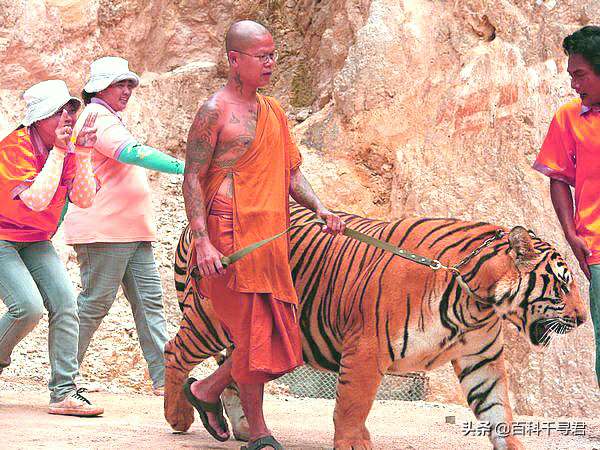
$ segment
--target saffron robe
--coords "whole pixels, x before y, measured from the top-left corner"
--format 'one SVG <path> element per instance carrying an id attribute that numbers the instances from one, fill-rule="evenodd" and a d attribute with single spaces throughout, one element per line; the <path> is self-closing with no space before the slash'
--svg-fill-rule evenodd
<path id="1" fill-rule="evenodd" d="M 237 383 L 254 384 L 265 383 L 303 364 L 300 333 L 296 311 L 297 305 L 275 299 L 272 294 L 235 292 L 227 287 L 233 274 L 228 270 L 224 275 L 212 280 L 210 301 L 219 320 L 236 347 L 231 355 L 232 363 L 231 375 Z M 212 203 L 211 210 L 207 220 L 209 233 L 217 249 L 224 254 L 231 254 L 233 247 L 233 211 L 231 199 L 216 195 Z"/>
<path id="2" fill-rule="evenodd" d="M 203 182 L 204 193 L 207 200 L 206 210 L 209 211 L 214 196 L 228 173 L 232 173 L 233 191 L 233 248 L 234 252 L 251 244 L 270 237 L 289 227 L 289 198 L 290 172 L 301 165 L 301 156 L 289 132 L 286 116 L 282 108 L 273 98 L 258 95 L 258 114 L 255 140 L 232 168 L 223 168 L 212 166 Z M 275 240 L 247 255 L 228 269 L 232 274 L 227 286 L 233 291 L 251 293 L 270 293 L 275 299 L 297 305 L 298 300 L 291 276 L 291 269 L 289 263 L 289 237 L 285 236 Z M 200 282 L 200 290 L 210 299 L 210 290 L 214 279 L 205 279 Z"/>
<path id="3" fill-rule="evenodd" d="M 209 298 L 219 319 L 236 346 L 232 354 L 232 376 L 237 383 L 264 383 L 292 370 L 302 364 L 301 342 L 297 314 L 297 297 L 291 276 L 289 261 L 289 237 L 285 235 L 256 250 L 229 267 L 223 276 L 201 279 L 195 289 L 203 296 Z M 274 99 L 258 95 L 258 113 L 255 140 L 232 168 L 211 167 L 203 184 L 208 214 L 207 224 L 210 240 L 221 253 L 228 255 L 251 244 L 275 235 L 289 226 L 289 200 L 290 172 L 301 165 L 301 156 L 290 134 L 284 111 Z M 215 195 L 228 173 L 232 173 L 233 199 Z M 188 272 L 196 265 L 195 248 L 193 242 L 188 259 Z"/>

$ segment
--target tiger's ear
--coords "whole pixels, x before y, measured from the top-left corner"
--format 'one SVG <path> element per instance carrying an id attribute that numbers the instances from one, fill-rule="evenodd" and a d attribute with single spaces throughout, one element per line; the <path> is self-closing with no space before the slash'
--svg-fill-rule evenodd
<path id="1" fill-rule="evenodd" d="M 516 226 L 510 232 L 508 238 L 511 252 L 516 264 L 520 268 L 524 268 L 536 260 L 538 255 L 535 251 L 531 234 L 524 228 L 520 226 Z"/>

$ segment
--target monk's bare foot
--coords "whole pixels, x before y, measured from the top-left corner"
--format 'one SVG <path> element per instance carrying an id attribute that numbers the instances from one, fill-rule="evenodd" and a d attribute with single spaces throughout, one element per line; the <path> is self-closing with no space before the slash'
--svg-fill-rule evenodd
<path id="1" fill-rule="evenodd" d="M 211 393 L 210 389 L 204 385 L 203 381 L 195 381 L 190 387 L 192 394 L 197 398 L 202 401 L 215 404 L 219 402 L 220 398 L 220 394 Z M 217 433 L 220 436 L 225 439 L 228 439 L 230 435 L 228 431 L 224 430 L 219 423 L 217 419 L 217 415 L 215 413 L 206 411 L 207 418 L 210 425 Z"/>

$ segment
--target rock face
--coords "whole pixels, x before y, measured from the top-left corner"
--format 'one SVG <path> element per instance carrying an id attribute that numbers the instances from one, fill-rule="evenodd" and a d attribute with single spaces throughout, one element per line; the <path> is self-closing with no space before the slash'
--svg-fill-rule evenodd
<path id="1" fill-rule="evenodd" d="M 131 67 L 143 76 L 125 117 L 140 140 L 183 156 L 187 130 L 200 103 L 226 79 L 226 63 L 223 53 L 223 36 L 231 21 L 242 18 L 260 19 L 272 29 L 281 55 L 278 73 L 269 91 L 283 100 L 291 118 L 299 117 L 294 132 L 303 150 L 305 173 L 329 206 L 385 219 L 407 215 L 444 216 L 482 220 L 506 226 L 524 225 L 556 245 L 578 275 L 577 266 L 565 244 L 549 198 L 547 181 L 530 168 L 556 108 L 572 96 L 560 43 L 565 35 L 586 24 L 600 23 L 600 3 L 583 0 L 548 0 L 501 2 L 466 0 L 459 2 L 416 0 L 289 0 L 261 1 L 65 0 L 0 1 L 0 136 L 8 133 L 22 116 L 20 93 L 32 83 L 49 78 L 63 78 L 74 92 L 80 92 L 92 59 L 113 53 L 129 59 Z M 512 401 L 520 414 L 596 416 L 600 413 L 600 397 L 594 379 L 592 326 L 588 323 L 541 354 L 530 352 L 527 344 L 509 329 L 507 347 Z M 159 220 L 161 232 L 174 242 L 184 219 L 182 202 L 162 202 L 158 191 L 157 215 L 171 214 L 178 222 Z M 432 374 L 433 400 L 460 400 L 453 371 L 446 368 Z M 157 248 L 166 287 L 171 284 L 168 253 Z M 156 189 L 165 185 L 163 176 L 153 176 Z M 585 291 L 588 283 L 578 274 L 579 288 Z M 176 326 L 175 310 L 169 320 Z"/>
<path id="2" fill-rule="evenodd" d="M 510 7 L 507 2 L 456 2 L 458 9 L 442 6 L 442 2 L 414 1 L 372 1 L 366 24 L 358 32 L 342 69 L 334 78 L 332 114 L 321 142 L 313 147 L 325 153 L 325 158 L 350 160 L 371 174 L 370 190 L 376 202 L 388 208 L 390 216 L 413 215 L 440 215 L 482 220 L 509 226 L 523 224 L 557 245 L 563 254 L 569 255 L 547 194 L 547 181 L 530 168 L 555 109 L 571 95 L 560 45 L 563 37 L 585 23 L 599 21 L 598 8 L 592 11 L 587 2 L 539 2 L 538 6 L 518 2 Z M 598 392 L 589 393 L 585 386 L 595 385 L 592 366 L 593 340 L 590 323 L 543 354 L 530 353 L 526 344 L 512 332 L 507 347 L 513 397 L 518 411 L 531 413 L 536 410 L 559 414 L 591 414 L 599 412 Z M 580 277 L 581 289 L 588 284 Z M 303 123 L 302 127 L 309 130 L 310 124 Z M 578 266 L 570 259 L 572 269 Z"/>

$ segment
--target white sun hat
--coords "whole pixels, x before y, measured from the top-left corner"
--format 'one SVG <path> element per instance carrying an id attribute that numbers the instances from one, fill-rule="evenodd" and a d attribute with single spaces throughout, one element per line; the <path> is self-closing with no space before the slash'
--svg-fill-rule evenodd
<path id="1" fill-rule="evenodd" d="M 138 75 L 129 70 L 128 61 L 119 57 L 108 56 L 100 58 L 92 62 L 90 66 L 90 77 L 83 90 L 88 93 L 94 93 L 102 91 L 114 83 L 125 80 L 132 80 L 137 88 L 140 82 Z"/>
<path id="2" fill-rule="evenodd" d="M 23 94 L 22 97 L 26 104 L 25 116 L 21 124 L 28 127 L 35 122 L 41 120 L 48 118 L 55 114 L 60 108 L 70 102 L 76 102 L 78 110 L 82 103 L 81 100 L 71 95 L 65 82 L 61 80 L 48 80 L 36 84 L 27 89 Z"/>

